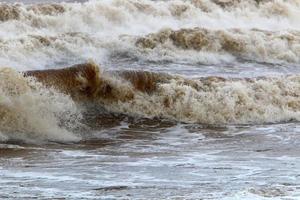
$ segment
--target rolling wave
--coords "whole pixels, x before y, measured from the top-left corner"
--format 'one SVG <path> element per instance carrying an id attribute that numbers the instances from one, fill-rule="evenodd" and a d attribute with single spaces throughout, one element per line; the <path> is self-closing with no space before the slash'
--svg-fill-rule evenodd
<path id="1" fill-rule="evenodd" d="M 44 87 L 43 85 L 30 78 L 25 78 L 22 73 L 19 73 L 11 68 L 0 68 L 0 134 L 0 141 L 27 141 L 25 142 L 50 140 L 57 141 L 78 141 L 80 137 L 73 134 L 72 131 L 80 125 L 81 114 L 79 109 L 70 97 L 54 90 L 54 89 Z"/>
<path id="2" fill-rule="evenodd" d="M 104 64 L 113 54 L 128 55 L 137 59 L 154 61 L 167 60 L 172 62 L 183 61 L 190 63 L 200 62 L 210 64 L 234 61 L 238 57 L 242 56 L 248 59 L 272 62 L 282 62 L 299 63 L 299 48 L 297 44 L 299 37 L 299 28 L 300 5 L 297 0 L 285 1 L 281 0 L 275 1 L 265 0 L 261 1 L 249 0 L 245 1 L 231 0 L 196 0 L 156 1 L 144 0 L 140 1 L 130 0 L 119 0 L 93 1 L 82 3 L 35 4 L 31 5 L 0 3 L 0 60 L 3 65 L 16 66 L 18 70 L 29 70 L 23 66 L 29 66 L 35 69 L 39 69 L 43 66 L 54 66 L 60 63 L 67 63 L 72 64 L 91 59 Z M 155 41 L 164 37 L 168 37 L 167 41 Z M 188 42 L 196 42 L 195 46 L 188 45 Z M 177 47 L 168 45 L 168 40 Z M 136 46 L 136 37 L 140 46 Z M 206 44 L 199 44 L 200 40 Z M 187 44 L 182 43 L 183 38 Z M 199 37 L 195 40 L 190 38 Z M 148 51 L 155 46 L 154 50 Z"/>
<path id="3" fill-rule="evenodd" d="M 254 65 L 260 61 L 265 68 L 276 68 L 278 63 L 285 67 L 300 65 L 300 26 L 298 22 L 300 15 L 300 4 L 298 0 L 243 0 L 177 0 L 173 1 L 129 0 L 111 0 L 101 1 L 92 0 L 82 3 L 30 4 L 32 5 L 0 3 L 0 66 L 14 66 L 14 68 L 0 68 L 0 140 L 35 140 L 74 141 L 82 139 L 75 131 L 84 124 L 85 103 L 95 110 L 96 115 L 101 115 L 101 108 L 105 108 L 106 112 L 141 118 L 161 118 L 180 122 L 216 125 L 231 124 L 257 124 L 296 121 L 300 121 L 300 75 L 287 75 L 251 78 L 240 78 L 206 77 L 196 79 L 175 75 L 171 68 L 168 74 L 141 70 L 132 71 L 124 67 L 123 58 L 131 58 L 138 69 L 156 62 L 163 63 L 184 63 L 183 68 L 192 64 L 193 70 L 204 65 L 215 71 L 218 67 L 228 68 L 223 63 L 237 63 L 254 70 L 262 65 Z M 62 69 L 59 67 L 85 62 L 90 59 L 96 61 Z M 116 65 L 104 65 L 116 58 L 121 58 Z M 118 71 L 113 67 L 122 62 L 122 70 Z M 161 64 L 158 71 L 164 71 L 165 64 Z M 106 68 L 100 68 L 96 63 L 102 63 Z"/>
<path id="4" fill-rule="evenodd" d="M 244 58 L 250 60 L 262 61 L 271 63 L 283 61 L 287 62 L 296 63 L 300 63 L 300 32 L 296 31 L 280 31 L 276 32 L 272 31 L 267 31 L 255 29 L 247 30 L 239 29 L 217 30 L 212 30 L 201 28 L 195 28 L 193 29 L 185 29 L 175 30 L 168 29 L 152 34 L 137 39 L 136 44 L 145 54 L 152 55 L 150 58 L 161 59 L 173 58 L 174 60 L 185 59 L 190 59 L 183 55 L 185 55 L 187 51 L 195 51 L 193 57 L 189 55 L 191 60 L 201 56 L 200 52 L 215 53 L 216 57 L 226 54 L 237 58 Z"/>
<path id="5" fill-rule="evenodd" d="M 83 105 L 88 104 L 101 117 L 101 108 L 105 108 L 107 112 L 141 118 L 161 118 L 181 122 L 207 124 L 216 126 L 228 124 L 257 124 L 296 121 L 300 121 L 300 76 L 296 75 L 291 76 L 227 79 L 220 77 L 205 77 L 198 79 L 188 79 L 180 76 L 144 71 L 101 71 L 95 63 L 85 63 L 62 69 L 29 71 L 20 73 L 10 68 L 0 68 L 0 124 L 1 140 L 20 140 L 29 141 L 34 140 L 75 141 L 80 139 L 80 135 L 74 133 L 73 131 L 80 127 L 82 123 Z"/>
<path id="6" fill-rule="evenodd" d="M 254 78 L 241 78 L 227 79 L 220 77 L 206 77 L 198 79 L 189 79 L 179 76 L 175 76 L 162 73 L 156 73 L 144 71 L 120 71 L 106 72 L 102 71 L 98 77 L 99 80 L 90 82 L 98 85 L 89 87 L 80 91 L 89 96 L 95 106 L 100 105 L 112 112 L 140 117 L 152 118 L 156 117 L 190 123 L 213 124 L 211 125 L 226 124 L 236 124 L 269 123 L 284 122 L 292 120 L 300 120 L 300 102 L 299 98 L 300 86 L 300 76 L 296 75 L 292 76 L 266 77 Z M 72 93 L 72 89 L 66 93 L 66 84 L 70 88 L 74 81 L 80 75 L 82 80 L 82 72 L 86 70 L 96 69 L 96 64 L 83 64 L 60 70 L 31 72 L 31 76 L 40 76 L 45 81 L 54 85 L 57 89 L 62 91 L 67 94 Z M 55 82 L 49 81 L 48 76 L 56 76 Z M 89 94 L 92 87 L 93 95 Z M 60 79 L 64 76 L 67 81 Z M 93 74 L 97 74 L 97 69 Z"/>

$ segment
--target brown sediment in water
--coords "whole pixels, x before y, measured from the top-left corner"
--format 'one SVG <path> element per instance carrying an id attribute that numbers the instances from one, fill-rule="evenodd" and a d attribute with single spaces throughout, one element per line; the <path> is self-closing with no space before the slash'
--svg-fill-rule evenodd
<path id="1" fill-rule="evenodd" d="M 66 94 L 71 95 L 74 100 L 87 100 L 100 99 L 112 101 L 125 101 L 132 100 L 134 97 L 136 92 L 141 92 L 150 95 L 158 90 L 160 84 L 170 83 L 171 80 L 176 80 L 180 84 L 189 86 L 199 91 L 205 89 L 203 88 L 219 82 L 231 81 L 227 79 L 220 77 L 213 76 L 200 78 L 199 80 L 202 84 L 198 84 L 197 80 L 186 79 L 164 73 L 158 73 L 146 71 L 116 71 L 100 73 L 99 66 L 93 63 L 86 63 L 84 64 L 80 64 L 65 68 L 59 69 L 39 70 L 23 72 L 25 77 L 33 77 L 47 87 L 52 87 Z"/>
<path id="2" fill-rule="evenodd" d="M 98 66 L 92 63 L 74 65 L 73 67 L 56 70 L 33 71 L 25 72 L 25 76 L 32 76 L 45 85 L 49 87 L 53 87 L 67 94 L 69 94 L 76 100 L 83 101 L 87 99 L 99 104 L 109 111 L 129 115 L 135 115 L 152 118 L 153 117 L 159 117 L 191 123 L 204 123 L 208 124 L 231 123 L 256 123 L 273 122 L 300 119 L 299 105 L 299 76 L 271 77 L 243 78 L 225 78 L 212 76 L 195 79 L 189 79 L 182 77 L 160 73 L 156 73 L 144 71 L 113 71 L 100 73 Z"/>
<path id="3" fill-rule="evenodd" d="M 146 71 L 121 71 L 123 72 L 118 72 L 118 75 L 131 83 L 134 87 L 136 89 L 142 92 L 144 92 L 151 93 L 157 89 L 157 84 L 160 83 L 166 82 L 170 79 L 173 78 L 169 75 L 164 73 L 157 73 Z"/>
<path id="4" fill-rule="evenodd" d="M 166 29 L 162 30 L 157 33 L 153 33 L 145 36 L 136 38 L 135 45 L 143 52 L 149 53 L 164 50 L 164 52 L 174 52 L 184 50 L 193 50 L 199 52 L 209 52 L 228 53 L 235 56 L 261 60 L 283 60 L 289 62 L 299 62 L 299 55 L 298 46 L 300 39 L 300 35 L 299 31 L 279 32 L 281 31 L 270 31 L 255 29 L 246 30 L 240 29 L 215 30 L 203 28 L 193 28 L 187 29 L 183 28 L 178 30 Z M 280 46 L 280 48 L 273 48 L 276 46 Z"/>
<path id="5" fill-rule="evenodd" d="M 0 21 L 4 22 L 10 20 L 19 20 L 23 15 L 25 19 L 26 18 L 32 18 L 32 14 L 45 15 L 56 15 L 64 13 L 66 10 L 64 6 L 59 4 L 38 4 L 27 6 L 23 9 L 22 10 L 22 5 L 18 4 L 12 4 L 0 3 Z M 27 12 L 26 14 L 26 11 L 31 11 L 34 13 Z"/>
<path id="6" fill-rule="evenodd" d="M 37 14 L 50 15 L 55 15 L 64 13 L 66 10 L 64 6 L 59 4 L 35 4 L 37 5 L 33 5 L 27 8 L 27 10 L 32 11 Z"/>
<path id="7" fill-rule="evenodd" d="M 25 77 L 33 77 L 47 87 L 52 87 L 66 94 L 71 95 L 74 99 L 79 100 L 87 98 L 92 99 L 95 97 L 104 99 L 125 101 L 134 98 L 134 90 L 147 93 L 151 93 L 157 89 L 157 84 L 165 82 L 172 78 L 170 75 L 162 73 L 156 73 L 145 71 L 120 71 L 100 73 L 99 68 L 95 63 L 86 63 L 84 64 L 80 64 L 65 68 L 59 69 L 39 70 L 23 72 Z M 125 87 L 128 91 L 124 91 L 118 84 L 113 81 L 117 79 L 123 80 L 125 85 L 130 83 L 131 87 Z"/>
<path id="8" fill-rule="evenodd" d="M 238 6 L 240 4 L 244 2 L 249 3 L 253 3 L 251 4 L 256 3 L 254 4 L 259 5 L 265 3 L 271 2 L 271 0 L 252 0 L 248 1 L 242 0 L 212 0 L 212 2 L 219 6 L 223 8 Z"/>
<path id="9" fill-rule="evenodd" d="M 20 18 L 20 11 L 19 7 L 14 5 L 12 6 L 4 4 L 0 4 L 0 21 L 15 20 Z"/>
<path id="10" fill-rule="evenodd" d="M 193 29 L 181 29 L 176 31 L 169 29 L 162 30 L 158 33 L 154 34 L 149 34 L 148 36 L 137 39 L 136 44 L 139 47 L 149 49 L 153 49 L 160 45 L 162 45 L 170 41 L 174 45 L 180 48 L 185 49 L 191 49 L 199 51 L 202 50 L 212 50 L 216 51 L 218 47 L 219 49 L 225 51 L 238 54 L 245 51 L 246 42 L 242 40 L 234 37 L 234 35 L 229 32 L 223 31 L 214 31 L 202 28 L 197 28 Z M 240 31 L 232 29 L 229 31 L 235 32 Z M 214 43 L 220 43 L 217 45 Z"/>
<path id="11" fill-rule="evenodd" d="M 99 70 L 98 66 L 92 63 L 88 63 L 84 64 L 81 64 L 66 68 L 60 69 L 39 70 L 23 72 L 26 77 L 30 76 L 34 77 L 38 81 L 48 87 L 53 87 L 58 90 L 66 94 L 70 95 L 75 99 L 80 99 L 86 97 L 90 98 L 93 97 L 98 89 L 98 85 L 100 85 Z"/>

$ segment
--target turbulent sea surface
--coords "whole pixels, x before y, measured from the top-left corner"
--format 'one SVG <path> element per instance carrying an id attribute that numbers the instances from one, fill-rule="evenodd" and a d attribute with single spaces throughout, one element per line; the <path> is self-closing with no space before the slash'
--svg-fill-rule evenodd
<path id="1" fill-rule="evenodd" d="M 252 199 L 300 199 L 300 0 L 111 0 L 68 1 L 50 0 L 44 1 L 32 0 L 14 1 L 0 1 L 0 199 Z"/>

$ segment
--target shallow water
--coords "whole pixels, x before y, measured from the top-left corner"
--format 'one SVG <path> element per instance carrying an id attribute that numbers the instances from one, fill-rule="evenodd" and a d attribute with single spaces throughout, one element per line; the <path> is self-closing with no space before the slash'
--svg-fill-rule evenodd
<path id="1" fill-rule="evenodd" d="M 64 95 L 37 86 L 37 92 L 21 87 L 27 83 L 14 73 L 0 71 L 0 78 L 8 77 L 0 87 L 0 117 L 2 121 L 13 119 L 9 124 L 0 123 L 0 199 L 287 199 L 300 199 L 300 101 L 299 97 L 300 51 L 299 1 L 269 1 L 258 6 L 251 0 L 225 5 L 203 0 L 187 1 L 144 1 L 122 0 L 92 1 L 85 3 L 58 3 L 63 9 L 49 4 L 57 1 L 22 0 L 16 12 L 10 11 L 8 15 L 0 15 L 0 66 L 21 71 L 65 67 L 92 59 L 103 71 L 142 70 L 178 75 L 188 80 L 211 76 L 243 78 L 268 77 L 265 81 L 254 81 L 226 82 L 215 88 L 210 87 L 203 93 L 179 82 L 160 85 L 159 92 L 147 95 L 136 93 L 136 102 L 101 102 L 105 105 L 94 104 L 81 116 L 74 102 Z M 184 89 L 186 95 L 169 108 L 161 107 L 159 99 Z M 176 39 L 173 32 L 185 29 L 192 35 Z M 15 112 L 8 117 L 1 110 L 2 106 Z M 141 38 L 148 39 L 144 46 L 137 46 Z M 18 94 L 25 91 L 25 95 L 17 96 L 9 94 L 11 90 Z M 34 3 L 44 3 L 47 7 L 34 7 Z M 119 86 L 129 85 L 123 80 L 119 80 Z M 212 106 L 203 111 L 198 105 Z M 166 29 L 171 33 L 168 37 L 161 31 Z M 15 3 L 15 1 L 6 0 L 1 2 Z M 295 78 L 283 78 L 293 74 Z M 282 77 L 275 80 L 269 77 Z M 184 109 L 191 109 L 187 114 Z"/>
<path id="2" fill-rule="evenodd" d="M 64 198 L 69 199 L 159 199 L 200 199 L 296 199 L 300 197 L 299 150 L 299 125 L 295 123 L 254 126 L 232 126 L 211 129 L 196 125 L 174 124 L 158 122 L 137 122 L 132 123 L 122 122 L 121 125 L 100 131 L 93 132 L 93 139 L 77 144 L 50 144 L 33 146 L 29 145 L 2 145 L 1 150 L 0 192 L 1 198 L 44 199 Z"/>

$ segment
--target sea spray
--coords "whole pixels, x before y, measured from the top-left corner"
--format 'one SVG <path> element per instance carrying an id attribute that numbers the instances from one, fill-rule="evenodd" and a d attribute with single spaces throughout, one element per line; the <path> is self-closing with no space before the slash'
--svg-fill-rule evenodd
<path id="1" fill-rule="evenodd" d="M 91 1 L 83 3 L 68 3 L 27 5 L 0 3 L 0 60 L 3 64 L 16 67 L 18 70 L 39 69 L 60 64 L 74 64 L 92 58 L 98 63 L 109 62 L 113 56 L 127 55 L 131 58 L 140 60 L 177 62 L 213 64 L 227 62 L 233 62 L 241 56 L 251 60 L 284 62 L 299 63 L 299 48 L 297 44 L 299 27 L 300 6 L 298 0 L 284 1 L 256 1 L 252 0 L 242 1 L 219 1 L 197 0 L 156 1 L 144 0 L 140 1 L 128 0 L 124 1 L 117 0 Z M 205 48 L 198 51 L 191 49 L 171 48 L 165 43 L 149 53 L 149 49 L 141 49 L 135 46 L 136 37 L 140 38 L 150 34 L 156 34 L 165 29 L 176 31 L 190 30 L 190 35 L 196 32 L 192 30 L 195 26 L 208 32 L 207 39 L 216 41 L 208 41 L 209 44 L 213 44 L 213 48 Z M 220 41 L 224 42 L 223 35 L 229 42 L 241 44 L 238 47 L 245 47 L 239 54 L 238 49 L 224 49 Z M 250 31 L 256 29 L 265 31 Z"/>
<path id="2" fill-rule="evenodd" d="M 39 80 L 46 85 L 56 88 L 63 88 L 64 93 L 72 93 L 77 83 L 73 87 L 72 85 L 80 72 L 90 71 L 89 74 L 96 74 L 98 77 L 90 76 L 97 81 L 91 81 L 89 88 L 95 88 L 92 96 L 82 90 L 89 99 L 83 98 L 74 98 L 80 101 L 90 101 L 96 109 L 98 107 L 104 107 L 111 112 L 139 117 L 154 118 L 161 118 L 183 122 L 217 125 L 224 124 L 256 124 L 285 122 L 293 120 L 297 121 L 300 120 L 300 75 L 287 76 L 248 78 L 237 78 L 205 77 L 197 79 L 189 79 L 178 75 L 176 76 L 163 73 L 157 73 L 145 71 L 105 71 L 99 74 L 97 65 L 88 63 L 58 70 L 49 70 L 33 72 L 28 73 L 34 76 L 40 76 Z M 91 72 L 95 69 L 95 73 Z"/>
<path id="3" fill-rule="evenodd" d="M 81 115 L 78 108 L 70 97 L 57 92 L 54 89 L 46 88 L 32 79 L 24 78 L 23 75 L 10 68 L 0 68 L 0 119 L 0 130 L 4 140 L 16 140 L 29 141 L 33 140 L 40 141 L 47 140 L 67 142 L 70 141 L 76 141 L 80 138 L 73 134 L 71 130 L 79 126 Z"/>

